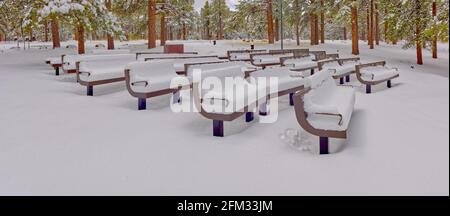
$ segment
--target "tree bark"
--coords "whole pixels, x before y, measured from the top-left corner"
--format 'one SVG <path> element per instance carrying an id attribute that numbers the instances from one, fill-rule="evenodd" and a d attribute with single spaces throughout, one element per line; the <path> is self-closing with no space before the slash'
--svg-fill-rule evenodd
<path id="1" fill-rule="evenodd" d="M 280 35 L 279 30 L 279 22 L 278 18 L 275 18 L 275 41 L 279 41 L 279 33 Z"/>
<path id="2" fill-rule="evenodd" d="M 387 34 L 388 28 L 388 24 L 385 20 L 384 23 L 384 39 L 385 43 L 388 43 L 388 38 Z M 385 17 L 387 14 L 387 9 L 385 9 L 384 14 Z"/>
<path id="3" fill-rule="evenodd" d="M 166 44 L 166 29 L 165 14 L 163 11 L 160 15 L 160 45 L 163 46 Z"/>
<path id="4" fill-rule="evenodd" d="M 432 41 L 432 58 L 438 59 L 437 48 L 437 34 L 436 32 L 433 36 Z M 437 10 L 437 8 L 436 1 L 433 1 L 432 6 L 432 15 L 434 19 L 434 22 L 436 22 Z"/>
<path id="5" fill-rule="evenodd" d="M 268 38 L 269 44 L 274 44 L 274 37 L 273 22 L 272 5 L 272 0 L 266 0 L 267 2 L 267 9 L 266 7 L 267 16 Z"/>
<path id="6" fill-rule="evenodd" d="M 420 1 L 422 0 L 415 0 L 416 8 L 416 44 L 417 60 L 417 64 L 421 65 L 423 64 L 422 51 L 422 46 L 421 33 L 420 20 L 420 16 L 419 16 L 421 8 L 421 4 Z"/>
<path id="7" fill-rule="evenodd" d="M 367 21 L 366 19 L 367 23 L 366 30 L 367 35 L 366 36 L 367 40 L 367 44 L 370 45 L 369 36 L 370 38 L 370 8 L 369 3 L 370 5 L 370 0 L 368 0 L 368 2 L 366 10 L 366 17 Z"/>
<path id="8" fill-rule="evenodd" d="M 53 49 L 62 47 L 61 46 L 60 41 L 59 29 L 58 22 L 55 16 L 51 19 L 51 23 L 52 37 Z"/>
<path id="9" fill-rule="evenodd" d="M 369 28 L 369 49 L 374 49 L 374 0 L 370 0 L 370 8 L 369 19 L 370 23 Z"/>
<path id="10" fill-rule="evenodd" d="M 84 26 L 80 24 L 77 26 L 78 38 L 78 54 L 85 54 L 85 50 L 84 37 Z"/>
<path id="11" fill-rule="evenodd" d="M 187 32 L 186 25 L 187 24 L 183 23 L 182 28 L 182 40 L 186 40 Z"/>
<path id="12" fill-rule="evenodd" d="M 322 44 L 325 43 L 325 15 L 323 11 L 324 3 L 324 2 L 325 1 L 321 0 L 321 4 L 322 10 L 320 16 L 321 21 L 320 26 L 320 41 Z"/>
<path id="13" fill-rule="evenodd" d="M 112 50 L 115 48 L 114 41 L 114 40 L 112 36 L 113 35 L 107 34 L 107 48 L 108 50 Z M 111 0 L 107 0 L 106 3 L 106 9 L 107 7 L 108 11 L 111 11 L 112 9 L 112 2 Z"/>
<path id="14" fill-rule="evenodd" d="M 373 3 L 375 4 L 375 32 L 375 41 L 376 45 L 379 45 L 379 39 L 380 41 L 379 35 L 380 37 L 379 30 L 379 17 L 378 8 L 378 4 L 377 2 Z"/>
<path id="15" fill-rule="evenodd" d="M 49 33 L 48 28 L 48 21 L 44 21 L 44 29 L 45 27 L 44 32 L 44 42 L 48 42 L 49 41 L 48 34 Z"/>
<path id="16" fill-rule="evenodd" d="M 295 20 L 295 24 L 296 40 L 297 46 L 300 46 L 300 27 L 299 29 L 300 22 L 300 18 L 298 14 L 296 14 Z M 295 3 L 295 7 L 298 11 L 299 7 L 299 0 L 295 0 L 294 5 Z"/>
<path id="17" fill-rule="evenodd" d="M 156 46 L 156 1 L 154 0 L 149 0 L 148 3 L 148 47 L 149 49 L 157 47 Z"/>
<path id="18" fill-rule="evenodd" d="M 351 13 L 352 31 L 352 54 L 355 55 L 359 55 L 359 49 L 358 26 L 358 10 L 356 6 L 354 5 L 352 5 L 351 9 Z M 356 3 L 356 0 L 353 0 L 353 3 Z"/>
<path id="19" fill-rule="evenodd" d="M 343 40 L 347 40 L 347 28 L 345 27 L 343 27 Z"/>

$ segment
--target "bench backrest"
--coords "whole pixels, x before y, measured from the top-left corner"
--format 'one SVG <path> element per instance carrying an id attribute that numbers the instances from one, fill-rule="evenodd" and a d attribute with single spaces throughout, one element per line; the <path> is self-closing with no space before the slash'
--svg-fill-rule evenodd
<path id="1" fill-rule="evenodd" d="M 135 61 L 134 55 L 128 54 L 119 54 L 117 55 L 105 55 L 91 56 L 88 58 L 84 58 L 79 61 L 79 70 L 85 72 L 95 72 L 96 70 L 108 68 L 117 68 L 119 71 L 124 69 L 127 64 L 131 62 Z"/>
<path id="2" fill-rule="evenodd" d="M 112 50 L 102 49 L 94 49 L 96 50 L 92 50 L 92 54 L 127 54 L 132 52 L 128 49 L 116 49 Z"/>
<path id="3" fill-rule="evenodd" d="M 195 70 L 200 70 L 201 72 L 202 78 L 211 77 L 217 77 L 220 79 L 222 79 L 226 77 L 243 77 L 245 76 L 245 72 L 243 70 L 251 66 L 249 65 L 244 62 L 224 62 L 222 63 L 214 63 L 208 64 L 192 65 L 188 66 L 187 73 L 188 78 L 193 76 L 194 69 Z"/>
<path id="4" fill-rule="evenodd" d="M 164 76 L 169 76 L 173 75 L 174 76 L 176 75 L 175 70 L 173 66 L 174 62 L 173 60 L 160 60 L 158 61 L 149 61 L 147 62 L 137 61 L 127 64 L 125 68 L 129 70 L 130 76 L 132 80 L 133 78 L 134 77 L 143 77 Z"/>

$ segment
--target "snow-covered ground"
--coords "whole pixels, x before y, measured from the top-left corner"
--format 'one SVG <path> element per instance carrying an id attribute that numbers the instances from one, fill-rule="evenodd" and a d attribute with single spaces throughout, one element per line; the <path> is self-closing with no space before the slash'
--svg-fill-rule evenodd
<path id="1" fill-rule="evenodd" d="M 43 62 L 45 58 L 63 53 L 76 53 L 73 49 L 47 50 L 43 49 L 11 50 L 9 44 L 0 44 L 0 48 L 8 51 L 0 52 L 0 195 L 449 195 L 449 62 L 448 45 L 439 46 L 439 59 L 432 59 L 428 51 L 424 52 L 424 66 L 415 65 L 415 51 L 383 44 L 374 50 L 368 50 L 365 43 L 361 41 L 361 57 L 363 61 L 386 60 L 389 65 L 400 68 L 401 77 L 393 82 L 393 88 L 387 90 L 384 84 L 374 88 L 374 93 L 368 96 L 357 82 L 352 83 L 357 90 L 355 111 L 351 120 L 348 139 L 344 143 L 333 140 L 330 149 L 335 153 L 328 155 L 319 155 L 315 152 L 297 150 L 282 142 L 279 135 L 289 128 L 301 130 L 294 116 L 294 110 L 287 105 L 287 97 L 282 97 L 278 122 L 272 124 L 246 123 L 243 118 L 225 124 L 226 138 L 212 137 L 212 122 L 195 113 L 174 113 L 170 110 L 168 96 L 149 100 L 147 111 L 136 111 L 137 100 L 129 95 L 122 83 L 96 87 L 94 97 L 85 97 L 85 88 L 77 84 L 73 75 L 54 76 L 53 70 Z M 349 41 L 328 41 L 324 44 L 310 49 L 338 52 L 343 56 L 349 56 L 351 46 Z M 220 42 L 214 52 L 219 52 L 244 46 L 238 41 Z M 187 48 L 211 53 L 211 47 L 192 41 Z M 131 42 L 128 47 L 134 50 L 143 50 L 145 41 Z M 318 144 L 318 138 L 302 133 L 305 143 Z M 257 48 L 275 48 L 279 45 L 263 46 L 257 43 Z M 89 42 L 87 47 L 91 48 L 99 42 Z M 286 42 L 286 47 L 293 47 L 292 43 Z M 308 47 L 306 40 L 302 47 Z"/>

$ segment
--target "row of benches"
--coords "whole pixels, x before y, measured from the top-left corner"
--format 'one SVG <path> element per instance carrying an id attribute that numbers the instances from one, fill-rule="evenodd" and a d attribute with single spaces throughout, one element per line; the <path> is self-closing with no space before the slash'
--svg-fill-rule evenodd
<path id="1" fill-rule="evenodd" d="M 187 89 L 192 90 L 195 107 L 199 110 L 201 115 L 213 121 L 213 136 L 224 136 L 223 122 L 233 120 L 245 114 L 247 121 L 253 121 L 254 111 L 257 107 L 261 116 L 270 113 L 267 102 L 272 98 L 289 95 L 291 105 L 295 106 L 296 117 L 300 125 L 308 132 L 320 137 L 321 153 L 328 153 L 328 138 L 345 138 L 354 103 L 354 89 L 346 87 L 338 87 L 332 78 L 339 79 L 342 85 L 344 77 L 349 82 L 350 75 L 355 73 L 358 80 L 367 85 L 366 89 L 370 94 L 370 86 L 386 81 L 391 88 L 391 79 L 399 76 L 396 70 L 387 68 L 383 62 L 360 64 L 358 58 L 339 59 L 337 55 L 328 55 L 324 52 L 316 52 L 314 60 L 306 50 L 292 50 L 290 51 L 271 51 L 266 53 L 250 53 L 250 62 L 234 60 L 230 61 L 215 56 L 188 54 L 169 55 L 158 53 L 146 53 L 139 56 L 146 55 L 141 61 L 136 61 L 136 55 L 130 54 L 100 55 L 80 58 L 75 62 L 76 67 L 77 81 L 87 87 L 87 95 L 93 95 L 93 86 L 122 81 L 126 82 L 127 89 L 132 96 L 138 98 L 138 110 L 146 109 L 146 99 L 162 95 L 173 94 L 175 103 L 180 102 L 179 92 Z M 211 77 L 240 77 L 248 81 L 241 83 L 243 88 L 252 89 L 252 91 L 229 94 L 209 92 L 207 95 L 198 88 L 199 82 L 190 82 L 188 85 L 171 87 L 171 81 L 177 78 L 187 77 L 192 81 L 192 77 L 195 70 L 201 71 L 202 78 Z M 276 56 L 284 67 L 267 68 L 253 63 L 257 56 L 269 57 Z M 232 107 L 231 112 L 224 112 L 230 107 L 221 107 L 222 111 L 216 112 L 204 108 L 209 105 L 232 104 L 236 98 L 253 98 L 237 107 Z M 297 62 L 314 62 L 319 73 L 312 73 L 308 76 L 302 75 L 298 76 L 303 70 L 294 70 Z M 277 91 L 271 91 L 270 83 L 258 84 L 247 80 L 253 77 L 278 77 L 278 87 Z M 270 89 L 264 94 L 258 94 L 260 88 Z M 232 52 L 228 52 L 228 58 L 232 56 Z M 293 69 L 287 66 L 294 64 Z M 290 52 L 293 56 L 285 56 Z"/>

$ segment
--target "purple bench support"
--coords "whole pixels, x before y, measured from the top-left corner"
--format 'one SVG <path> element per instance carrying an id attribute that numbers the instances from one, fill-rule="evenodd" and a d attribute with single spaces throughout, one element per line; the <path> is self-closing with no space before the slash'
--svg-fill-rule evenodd
<path id="1" fill-rule="evenodd" d="M 340 80 L 339 82 L 342 86 L 344 83 L 344 77 L 340 77 L 339 80 Z"/>
<path id="2" fill-rule="evenodd" d="M 58 76 L 60 75 L 59 71 L 60 71 L 59 67 L 55 67 L 55 75 Z"/>
<path id="3" fill-rule="evenodd" d="M 371 93 L 371 85 L 366 85 L 366 93 L 369 94 Z"/>
<path id="4" fill-rule="evenodd" d="M 259 114 L 259 115 L 263 116 L 266 116 L 268 114 L 267 105 L 267 101 L 265 102 L 264 103 L 260 105 Z"/>
<path id="5" fill-rule="evenodd" d="M 252 112 L 247 112 L 246 115 L 246 122 L 250 122 L 253 121 L 254 117 L 254 113 Z"/>
<path id="6" fill-rule="evenodd" d="M 310 71 L 311 75 L 314 75 L 315 71 L 313 67 Z"/>
<path id="7" fill-rule="evenodd" d="M 320 139 L 320 154 L 329 154 L 329 138 L 327 137 L 322 137 L 318 138 Z"/>
<path id="8" fill-rule="evenodd" d="M 146 98 L 138 98 L 138 110 L 146 110 Z"/>
<path id="9" fill-rule="evenodd" d="M 345 78 L 346 83 L 347 82 L 350 82 L 350 75 L 347 75 Z"/>
<path id="10" fill-rule="evenodd" d="M 387 83 L 387 87 L 390 88 L 392 87 L 391 80 L 388 80 Z"/>
<path id="11" fill-rule="evenodd" d="M 87 86 L 87 96 L 93 96 L 93 86 Z"/>
<path id="12" fill-rule="evenodd" d="M 218 137 L 224 137 L 224 125 L 222 120 L 213 120 L 213 136 Z"/>
<path id="13" fill-rule="evenodd" d="M 294 106 L 294 97 L 293 99 L 294 93 L 290 93 L 289 96 L 289 101 L 291 102 L 289 102 L 291 106 Z"/>

